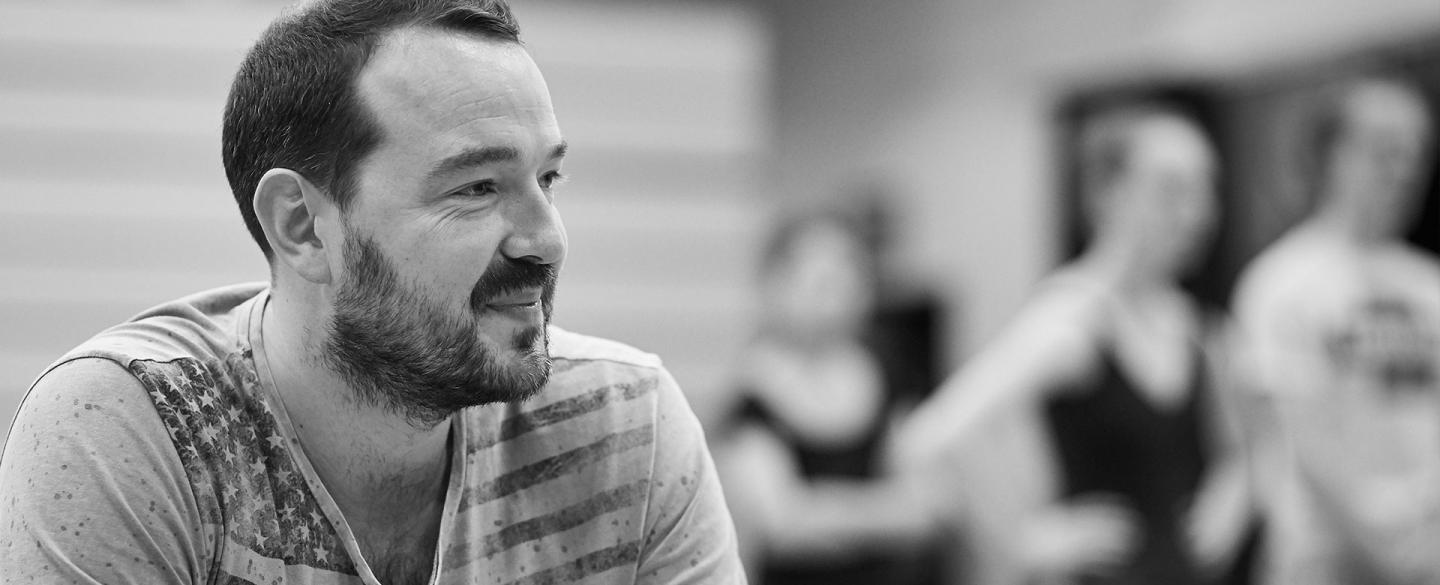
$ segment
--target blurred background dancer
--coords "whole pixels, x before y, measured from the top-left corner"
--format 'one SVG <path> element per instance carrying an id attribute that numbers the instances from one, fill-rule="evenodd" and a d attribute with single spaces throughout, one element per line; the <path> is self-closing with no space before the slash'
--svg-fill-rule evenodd
<path id="1" fill-rule="evenodd" d="M 1274 477 L 1266 501 L 1271 545 L 1266 582 L 1277 584 L 1440 583 L 1440 429 L 1440 262 L 1403 241 L 1406 231 L 1416 219 L 1434 166 L 1434 116 L 1422 93 L 1409 81 L 1392 74 L 1373 72 L 1342 79 L 1324 90 L 1303 133 L 1299 174 L 1307 178 L 1317 206 L 1310 216 L 1262 253 L 1248 268 L 1236 293 L 1235 308 L 1249 385 L 1266 400 L 1282 432 L 1268 436 L 1265 462 Z"/>
<path id="2" fill-rule="evenodd" d="M 1132 98 L 1093 106 L 1081 114 L 1074 142 L 1077 186 L 1087 235 L 1082 254 L 1041 283 L 1011 325 L 947 381 L 937 397 L 923 407 L 902 436 L 901 456 L 913 468 L 950 465 L 960 470 L 953 481 L 971 502 L 960 529 L 970 536 L 976 583 L 1202 583 L 1224 578 L 1245 533 L 1243 464 L 1236 455 L 1236 437 L 1226 434 L 1205 353 L 1207 331 L 1204 317 L 1177 282 L 1207 251 L 1217 216 L 1217 156 L 1205 131 L 1179 103 Z"/>

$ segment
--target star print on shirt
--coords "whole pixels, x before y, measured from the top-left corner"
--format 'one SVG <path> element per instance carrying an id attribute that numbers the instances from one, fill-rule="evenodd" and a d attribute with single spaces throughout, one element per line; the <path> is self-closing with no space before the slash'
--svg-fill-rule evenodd
<path id="1" fill-rule="evenodd" d="M 207 363 L 189 358 L 165 362 L 135 360 L 129 367 L 146 388 L 176 446 L 207 525 L 214 525 L 225 534 L 225 539 L 263 557 L 280 560 L 287 565 L 304 565 L 352 575 L 358 573 L 336 532 L 303 479 L 287 441 L 281 433 L 273 413 L 260 395 L 261 391 L 249 348 L 228 355 L 224 361 Z"/>

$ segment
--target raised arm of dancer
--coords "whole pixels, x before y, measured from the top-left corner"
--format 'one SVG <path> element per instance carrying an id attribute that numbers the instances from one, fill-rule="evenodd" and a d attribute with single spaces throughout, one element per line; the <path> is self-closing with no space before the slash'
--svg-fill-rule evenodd
<path id="1" fill-rule="evenodd" d="M 1202 571 L 1216 573 L 1233 565 L 1259 510 L 1261 491 L 1277 462 L 1279 441 L 1275 431 L 1274 414 L 1258 394 L 1246 388 L 1243 354 L 1233 322 L 1223 319 L 1216 319 L 1203 328 L 1200 337 L 1210 391 L 1202 395 L 1207 446 L 1213 456 L 1186 520 L 1186 534 L 1190 553 Z"/>
<path id="2" fill-rule="evenodd" d="M 1095 347 L 1099 320 L 1097 299 L 1068 295 L 1052 294 L 1036 298 L 993 340 L 950 376 L 930 399 L 921 405 L 899 428 L 891 453 L 893 463 L 901 469 L 923 469 L 961 449 L 987 444 L 986 433 L 993 432 L 997 419 L 1022 408 L 1031 408 L 1049 392 L 1069 381 L 1088 375 L 1095 361 Z"/>
<path id="3" fill-rule="evenodd" d="M 1041 582 L 1060 575 L 1099 570 L 1124 558 L 1134 543 L 1134 522 L 1127 510 L 1114 502 L 1098 501 L 1059 505 L 1053 457 L 1039 417 L 1039 404 L 1052 393 L 1092 374 L 1097 360 L 1096 348 L 1101 325 L 1101 299 L 1069 288 L 1036 297 L 1000 336 L 950 377 L 940 390 L 903 425 L 891 453 L 894 463 L 913 483 L 946 486 L 962 515 L 951 520 L 965 536 L 962 540 L 973 563 L 967 570 L 970 581 L 990 583 Z"/>

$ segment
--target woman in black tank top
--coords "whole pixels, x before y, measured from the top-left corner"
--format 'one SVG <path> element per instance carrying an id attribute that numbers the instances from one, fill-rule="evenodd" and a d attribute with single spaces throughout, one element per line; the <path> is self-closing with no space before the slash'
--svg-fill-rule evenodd
<path id="1" fill-rule="evenodd" d="M 1198 489 L 1210 455 L 1202 437 L 1200 395 L 1205 389 L 1199 354 L 1192 358 L 1192 373 L 1183 398 L 1173 405 L 1158 405 L 1137 388 L 1109 351 L 1101 349 L 1098 373 L 1091 379 L 1046 400 L 1043 418 L 1048 430 L 1058 472 L 1059 494 L 1063 501 L 1082 501 L 1089 497 L 1110 498 L 1131 510 L 1140 537 L 1125 564 L 1125 570 L 1108 576 L 1092 576 L 1081 580 L 1087 583 L 1161 583 L 1179 585 L 1199 583 L 1200 570 L 1186 550 L 1183 521 Z"/>
<path id="2" fill-rule="evenodd" d="M 1176 281 L 1199 257 L 1215 221 L 1215 156 L 1202 130 L 1179 109 L 1139 101 L 1093 112 L 1078 134 L 1081 200 L 1092 238 L 1080 256 L 1048 279 L 995 341 L 977 353 L 901 430 L 899 450 L 908 469 L 951 468 L 969 504 L 965 531 L 973 581 L 1002 584 L 1055 583 L 1188 585 L 1228 580 L 1234 568 L 1252 528 L 1238 437 L 1216 433 L 1220 396 L 1208 388 L 1199 312 Z"/>
<path id="3" fill-rule="evenodd" d="M 735 401 L 725 427 L 712 434 L 713 449 L 740 540 L 742 556 L 755 585 L 857 584 L 918 585 L 932 583 L 931 541 L 938 521 L 914 490 L 880 471 L 880 453 L 895 411 L 874 356 L 860 338 L 870 308 L 873 286 L 860 242 L 852 228 L 836 217 L 804 217 L 782 227 L 766 256 L 762 288 L 763 324 L 736 366 Z"/>

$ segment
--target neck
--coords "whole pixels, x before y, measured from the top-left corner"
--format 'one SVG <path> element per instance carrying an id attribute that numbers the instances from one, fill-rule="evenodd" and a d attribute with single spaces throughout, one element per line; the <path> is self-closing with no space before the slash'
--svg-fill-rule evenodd
<path id="1" fill-rule="evenodd" d="M 1320 209 L 1308 222 L 1311 226 L 1354 243 L 1364 245 L 1380 243 L 1394 239 L 1396 236 L 1378 229 L 1365 220 L 1364 215 L 1360 210 L 1347 209 L 1338 204 L 1333 203 Z"/>
<path id="2" fill-rule="evenodd" d="M 451 424 L 449 420 L 428 428 L 418 428 L 403 417 L 378 406 L 363 404 L 354 400 L 354 391 L 318 358 L 327 313 L 317 309 L 318 299 L 296 298 L 274 290 L 261 322 L 266 354 L 279 395 L 306 454 L 320 478 L 351 524 L 385 523 L 401 519 L 410 521 L 443 501 L 448 473 Z"/>
<path id="3" fill-rule="evenodd" d="M 1097 241 L 1078 258 L 1076 263 L 1082 270 L 1103 282 L 1116 294 L 1128 297 L 1136 297 L 1159 291 L 1173 289 L 1173 283 L 1169 277 L 1156 273 L 1152 266 L 1147 265 L 1142 254 L 1135 251 L 1135 246 L 1114 240 L 1101 239 Z"/>
<path id="4" fill-rule="evenodd" d="M 849 347 L 857 343 L 859 332 L 851 328 L 839 326 L 832 328 L 805 328 L 790 326 L 771 326 L 760 332 L 762 336 L 793 350 L 809 355 L 823 354 L 836 349 Z"/>

